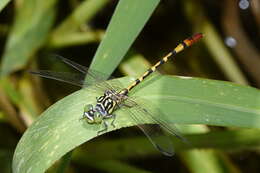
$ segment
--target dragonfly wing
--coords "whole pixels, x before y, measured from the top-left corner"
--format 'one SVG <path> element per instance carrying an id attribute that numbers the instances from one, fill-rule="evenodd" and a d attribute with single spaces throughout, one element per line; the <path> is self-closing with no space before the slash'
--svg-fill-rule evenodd
<path id="1" fill-rule="evenodd" d="M 103 82 L 110 79 L 114 79 L 114 77 L 110 76 L 109 78 L 107 74 L 94 70 L 79 64 L 73 61 L 63 57 L 59 55 L 55 55 L 55 58 L 59 59 L 59 60 L 73 68 L 82 73 L 85 74 L 85 77 L 88 76 L 91 84 Z"/>
<path id="2" fill-rule="evenodd" d="M 140 122 L 141 122 L 145 123 L 142 125 L 137 125 L 143 132 L 154 146 L 163 154 L 167 156 L 171 156 L 174 155 L 174 150 L 172 142 L 170 136 L 166 133 L 165 132 L 160 124 L 152 118 L 151 119 L 151 115 L 147 114 L 147 112 L 136 103 L 134 103 L 131 99 L 131 104 L 132 104 L 129 109 L 129 99 L 127 99 L 127 106 L 123 106 L 127 111 L 129 114 L 132 120 L 136 122 L 136 124 L 140 124 Z M 153 124 L 145 124 L 146 121 L 147 123 L 147 119 L 149 119 L 155 123 Z"/>
<path id="3" fill-rule="evenodd" d="M 132 96 L 125 101 L 125 104 L 129 111 L 128 111 L 132 119 L 138 124 L 140 124 L 140 122 L 147 122 L 147 119 L 155 123 L 151 125 L 150 124 L 138 125 L 138 126 L 144 133 L 155 147 L 162 153 L 167 156 L 172 156 L 174 153 L 174 148 L 170 137 L 169 134 L 171 134 L 182 140 L 184 142 L 188 144 L 190 144 L 188 140 L 181 135 L 181 134 L 174 125 L 169 123 L 161 118 L 159 117 L 163 115 L 158 109 L 155 113 L 150 112 L 146 104 L 143 104 L 148 102 L 138 98 L 138 100 Z M 169 133 L 164 133 L 167 132 Z"/>
<path id="4" fill-rule="evenodd" d="M 164 116 L 164 114 L 160 112 L 158 108 L 155 113 L 153 113 L 150 111 L 148 111 L 153 109 L 149 109 L 149 107 L 146 103 L 149 102 L 145 100 L 140 98 L 135 97 L 131 97 L 127 100 L 126 104 L 132 105 L 139 113 L 144 114 L 149 117 L 152 121 L 158 123 L 156 124 L 160 124 L 161 127 L 169 133 L 177 137 L 177 138 L 190 145 L 190 142 L 184 137 L 182 135 L 179 131 L 175 126 L 174 124 L 168 122 L 162 118 L 160 118 L 160 116 Z"/>
<path id="5" fill-rule="evenodd" d="M 167 156 L 173 156 L 174 154 L 174 150 L 172 142 L 170 138 L 162 129 L 160 125 L 156 124 L 146 124 L 142 125 L 138 125 L 138 126 L 143 132 L 154 146 L 156 148 L 163 154 Z"/>
<path id="6" fill-rule="evenodd" d="M 81 87 L 92 86 L 90 85 L 86 85 L 85 80 L 84 82 L 85 76 L 83 73 L 78 73 L 60 72 L 44 70 L 39 70 L 37 71 L 30 71 L 30 73 L 38 76 L 42 77 L 59 81 L 71 84 L 77 86 Z M 91 84 L 94 85 L 96 86 L 94 87 L 89 87 L 88 89 L 98 92 L 102 92 L 102 93 L 106 90 L 111 90 L 113 87 L 113 89 L 117 86 L 111 86 L 108 82 L 104 81 L 102 82 L 98 82 L 94 83 Z"/>
<path id="7" fill-rule="evenodd" d="M 32 74 L 51 79 L 57 80 L 63 82 L 69 83 L 74 85 L 79 86 L 84 88 L 89 86 L 94 85 L 96 86 L 96 90 L 109 90 L 113 89 L 117 91 L 120 89 L 122 89 L 117 86 L 106 82 L 107 78 L 107 75 L 101 72 L 96 71 L 88 68 L 79 64 L 68 59 L 58 55 L 54 55 L 55 58 L 75 69 L 81 73 L 58 72 L 45 70 L 31 71 Z M 85 77 L 88 76 L 88 83 L 85 82 Z M 115 77 L 111 77 L 108 79 L 112 79 Z"/>
<path id="8" fill-rule="evenodd" d="M 61 56 L 59 55 L 54 55 L 54 57 L 58 59 L 64 63 L 72 67 L 82 73 L 86 74 L 88 70 L 88 68 L 77 63 Z"/>
<path id="9" fill-rule="evenodd" d="M 63 72 L 59 72 L 44 70 L 39 70 L 37 71 L 30 71 L 31 74 L 37 75 L 41 77 L 57 80 L 63 82 L 70 83 L 70 84 L 82 87 L 84 82 L 84 75 L 82 74 L 78 74 Z"/>

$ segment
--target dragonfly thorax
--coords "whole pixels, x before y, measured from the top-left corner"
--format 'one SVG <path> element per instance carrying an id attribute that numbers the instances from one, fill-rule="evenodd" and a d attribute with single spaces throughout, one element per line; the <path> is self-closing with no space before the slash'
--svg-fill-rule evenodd
<path id="1" fill-rule="evenodd" d="M 83 117 L 87 119 L 87 122 L 90 124 L 98 124 L 102 122 L 102 120 L 106 118 L 110 118 L 115 110 L 122 101 L 123 100 L 117 92 L 113 90 L 108 90 L 106 91 L 105 91 L 104 95 L 101 96 L 97 98 L 97 102 L 95 106 L 91 105 L 89 105 L 85 106 L 84 111 Z"/>

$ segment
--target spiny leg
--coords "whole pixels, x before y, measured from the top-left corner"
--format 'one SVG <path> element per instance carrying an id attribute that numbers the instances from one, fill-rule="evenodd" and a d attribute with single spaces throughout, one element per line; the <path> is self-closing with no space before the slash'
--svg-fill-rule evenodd
<path id="1" fill-rule="evenodd" d="M 108 128 L 108 125 L 106 120 L 103 120 L 104 128 L 105 129 L 103 129 L 99 131 L 98 130 L 98 135 L 101 133 L 106 132 Z"/>
<path id="2" fill-rule="evenodd" d="M 116 115 L 114 114 L 108 114 L 104 117 L 107 119 L 113 118 L 112 119 L 111 125 L 113 126 L 114 129 L 116 127 L 114 123 L 116 118 Z"/>
<path id="3" fill-rule="evenodd" d="M 110 115 L 112 116 L 112 120 L 111 124 L 113 127 L 114 129 L 116 127 L 114 123 L 116 118 L 116 115 L 114 114 Z"/>
<path id="4" fill-rule="evenodd" d="M 103 119 L 104 129 L 103 129 L 99 131 L 98 130 L 98 135 L 103 132 L 106 132 L 108 129 L 108 121 L 107 123 L 108 120 L 107 119 Z M 111 124 L 113 127 L 114 129 L 116 127 L 114 123 L 116 118 L 116 115 L 114 114 L 109 114 L 111 115 L 107 115 L 106 118 L 112 118 L 112 120 Z"/>

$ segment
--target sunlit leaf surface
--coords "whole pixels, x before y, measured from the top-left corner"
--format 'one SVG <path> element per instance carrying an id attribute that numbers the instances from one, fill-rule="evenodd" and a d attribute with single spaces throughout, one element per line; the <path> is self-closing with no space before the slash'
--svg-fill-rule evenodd
<path id="1" fill-rule="evenodd" d="M 160 117 L 171 123 L 175 123 L 188 124 L 192 123 L 228 126 L 260 128 L 260 94 L 259 90 L 249 87 L 237 85 L 227 82 L 189 78 L 162 76 L 161 77 L 148 79 L 131 93 L 130 96 L 143 98 L 149 101 L 150 109 L 158 109 L 165 113 Z M 88 89 L 82 89 L 61 100 L 52 106 L 42 114 L 39 118 L 25 133 L 19 143 L 16 149 L 13 162 L 13 172 L 43 172 L 62 156 L 79 145 L 97 136 L 97 131 L 103 128 L 98 125 L 91 125 L 83 121 L 79 121 L 82 115 L 84 105 L 89 104 L 93 104 L 97 95 L 101 94 Z M 115 112 L 117 116 L 116 123 L 116 129 L 133 125 L 135 126 L 125 111 L 119 110 Z M 127 85 L 130 80 L 126 78 L 122 83 Z M 111 126 L 108 131 L 114 130 Z"/>

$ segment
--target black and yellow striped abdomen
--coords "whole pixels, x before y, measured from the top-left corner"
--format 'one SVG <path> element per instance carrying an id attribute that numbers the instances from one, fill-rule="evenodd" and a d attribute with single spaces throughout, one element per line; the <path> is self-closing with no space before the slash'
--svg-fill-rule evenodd
<path id="1" fill-rule="evenodd" d="M 121 92 L 126 94 L 132 89 L 136 86 L 148 76 L 154 72 L 158 67 L 168 61 L 169 58 L 174 56 L 178 53 L 185 49 L 185 48 L 189 47 L 196 42 L 202 38 L 202 34 L 201 33 L 197 33 L 191 37 L 186 39 L 181 43 L 177 45 L 177 46 L 173 51 L 169 53 L 165 56 L 153 66 L 146 71 L 142 76 L 137 79 L 130 85 L 124 90 L 121 91 Z"/>

